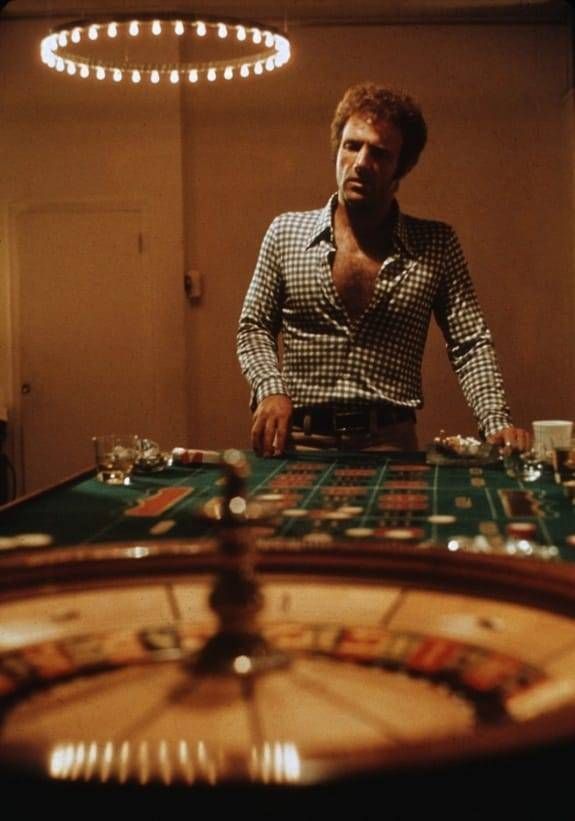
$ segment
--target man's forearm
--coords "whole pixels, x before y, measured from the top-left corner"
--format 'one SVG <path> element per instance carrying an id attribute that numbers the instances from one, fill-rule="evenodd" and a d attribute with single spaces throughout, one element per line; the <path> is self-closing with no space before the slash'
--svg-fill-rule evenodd
<path id="1" fill-rule="evenodd" d="M 505 394 L 503 380 L 490 338 L 486 336 L 465 352 L 463 356 L 451 356 L 453 366 L 466 400 L 473 412 L 480 430 L 486 437 L 511 424 L 510 413 Z"/>
<path id="2" fill-rule="evenodd" d="M 240 322 L 238 337 L 237 353 L 241 368 L 251 388 L 251 403 L 252 409 L 269 395 L 286 393 L 279 365 L 276 338 L 267 330 L 244 318 Z"/>

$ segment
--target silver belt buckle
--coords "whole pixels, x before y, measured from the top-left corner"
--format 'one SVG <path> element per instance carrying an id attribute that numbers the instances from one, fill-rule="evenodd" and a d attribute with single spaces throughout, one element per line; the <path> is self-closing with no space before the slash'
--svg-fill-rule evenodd
<path id="1" fill-rule="evenodd" d="M 361 412 L 353 411 L 333 411 L 333 424 L 335 435 L 351 435 L 355 433 L 366 433 L 370 430 L 366 423 L 366 419 Z M 362 417 L 364 417 L 364 421 L 361 422 Z"/>

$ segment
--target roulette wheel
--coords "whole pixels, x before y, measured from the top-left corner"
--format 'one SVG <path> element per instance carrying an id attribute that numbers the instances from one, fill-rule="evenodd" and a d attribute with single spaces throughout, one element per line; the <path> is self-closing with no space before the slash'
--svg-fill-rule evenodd
<path id="1" fill-rule="evenodd" d="M 255 552 L 251 549 L 262 525 L 242 503 L 241 464 L 229 466 L 219 538 L 127 544 L 118 543 L 14 552 L 0 556 L 0 775 L 4 787 L 33 788 L 64 799 L 161 801 L 234 801 L 238 794 L 274 803 L 274 813 L 312 795 L 357 800 L 371 792 L 384 796 L 388 806 L 407 811 L 467 785 L 476 805 L 495 787 L 513 791 L 514 806 L 531 805 L 543 784 L 557 795 L 562 767 L 572 754 L 575 735 L 575 590 L 571 567 L 507 557 L 458 554 L 414 546 L 332 552 L 324 550 Z"/>

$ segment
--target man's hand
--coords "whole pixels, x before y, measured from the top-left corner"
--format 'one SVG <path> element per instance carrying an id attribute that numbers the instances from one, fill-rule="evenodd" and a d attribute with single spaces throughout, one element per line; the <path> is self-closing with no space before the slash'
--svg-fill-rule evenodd
<path id="1" fill-rule="evenodd" d="M 531 434 L 526 430 L 513 426 L 507 426 L 486 438 L 489 443 L 512 448 L 513 450 L 526 451 L 531 448 L 532 440 Z"/>
<path id="2" fill-rule="evenodd" d="M 257 455 L 270 456 L 281 455 L 284 451 L 288 435 L 290 431 L 293 406 L 291 399 L 285 394 L 274 394 L 263 399 L 254 411 L 251 435 L 252 446 Z"/>

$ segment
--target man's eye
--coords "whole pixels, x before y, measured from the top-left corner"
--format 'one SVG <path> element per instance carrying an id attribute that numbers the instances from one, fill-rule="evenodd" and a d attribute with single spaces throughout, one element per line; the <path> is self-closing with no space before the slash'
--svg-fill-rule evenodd
<path id="1" fill-rule="evenodd" d="M 355 141 L 348 140 L 344 142 L 344 147 L 346 150 L 353 151 L 358 151 L 360 147 L 360 143 L 359 143 Z"/>

